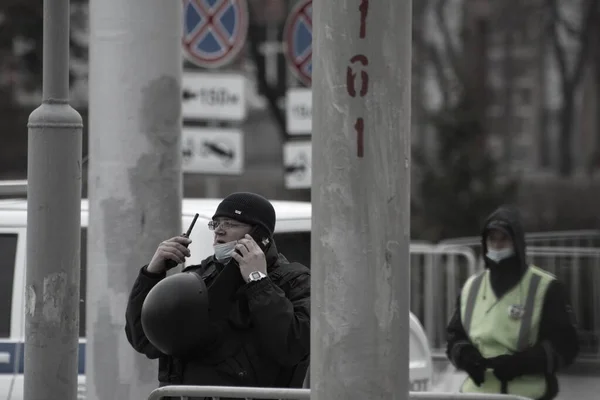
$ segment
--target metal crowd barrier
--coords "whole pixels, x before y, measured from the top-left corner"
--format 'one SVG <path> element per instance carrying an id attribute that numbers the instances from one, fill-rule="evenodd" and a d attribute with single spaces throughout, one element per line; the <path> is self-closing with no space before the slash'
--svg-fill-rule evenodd
<path id="1" fill-rule="evenodd" d="M 0 182 L 0 197 L 6 197 L 10 198 L 17 197 L 26 197 L 27 193 L 27 180 L 5 180 Z"/>
<path id="2" fill-rule="evenodd" d="M 469 276 L 483 269 L 483 259 L 474 248 L 446 242 L 440 245 L 418 244 L 410 244 L 411 274 L 411 310 L 420 320 L 427 334 L 432 352 L 436 355 L 444 349 L 446 341 L 446 326 L 454 310 L 456 300 L 464 283 Z M 599 231 L 578 231 L 570 233 L 570 238 L 575 241 L 566 246 L 543 246 L 527 245 L 527 261 L 555 275 L 566 287 L 578 323 L 581 350 L 580 359 L 590 362 L 600 362 L 600 245 L 596 247 L 585 246 L 581 247 L 573 246 L 574 243 L 589 244 L 593 242 L 592 237 Z M 547 240 L 559 240 L 558 232 L 554 233 L 533 235 L 532 242 Z M 569 237 L 568 233 L 562 232 L 562 240 Z"/>
<path id="3" fill-rule="evenodd" d="M 566 286 L 578 324 L 581 349 L 580 359 L 590 362 L 600 362 L 600 244 L 593 248 L 589 244 L 596 243 L 593 237 L 600 231 L 576 231 L 541 234 L 533 234 L 529 241 L 533 243 L 551 240 L 555 242 L 553 246 L 537 246 L 529 244 L 527 248 L 528 261 L 553 274 Z M 412 243 L 410 247 L 411 281 L 410 305 L 413 313 L 420 320 L 426 332 L 434 356 L 443 351 L 446 341 L 446 326 L 454 310 L 456 300 L 464 283 L 469 276 L 483 269 L 483 259 L 475 248 L 446 242 L 439 245 Z M 565 246 L 555 246 L 561 241 L 572 240 Z M 586 244 L 582 247 L 573 246 L 575 243 Z"/>
<path id="4" fill-rule="evenodd" d="M 411 310 L 420 320 L 427 334 L 432 349 L 440 349 L 445 342 L 445 332 L 446 324 L 454 311 L 456 300 L 466 279 L 477 271 L 476 253 L 471 249 L 463 246 L 446 246 L 419 244 L 411 244 L 410 249 L 411 271 Z"/>
<path id="5" fill-rule="evenodd" d="M 159 388 L 151 392 L 147 400 L 158 400 L 167 397 L 181 397 L 185 398 L 190 397 L 199 398 L 206 397 L 216 399 L 222 398 L 220 397 L 246 399 L 273 399 L 310 400 L 310 389 L 267 388 L 243 387 L 213 386 L 200 386 L 172 385 Z"/>
<path id="6" fill-rule="evenodd" d="M 528 247 L 527 253 L 529 262 L 555 275 L 565 286 L 578 324 L 580 344 L 580 359 L 597 363 L 600 359 L 600 247 L 593 248 L 587 247 L 582 248 L 570 247 Z"/>
<path id="7" fill-rule="evenodd" d="M 600 247 L 600 230 L 575 230 L 571 231 L 561 231 L 537 232 L 525 233 L 526 245 L 531 246 L 558 247 Z M 464 237 L 442 240 L 437 244 L 444 245 L 466 246 L 471 247 L 479 253 L 481 245 L 481 236 L 475 236 L 471 237 Z"/>
<path id="8" fill-rule="evenodd" d="M 310 389 L 257 388 L 249 387 L 200 386 L 182 386 L 165 386 L 154 390 L 147 399 L 150 400 L 158 400 L 167 397 L 190 397 L 199 398 L 206 397 L 216 399 L 223 397 L 241 399 L 279 399 L 310 400 Z M 423 392 L 409 392 L 408 399 L 415 400 L 529 400 L 523 397 L 511 395 L 480 394 Z"/>

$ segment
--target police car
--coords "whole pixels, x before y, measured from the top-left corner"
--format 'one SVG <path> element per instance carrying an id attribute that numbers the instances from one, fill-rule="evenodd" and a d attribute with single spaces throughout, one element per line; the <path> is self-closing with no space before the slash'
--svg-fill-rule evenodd
<path id="1" fill-rule="evenodd" d="M 23 400 L 24 322 L 24 294 L 26 262 L 26 242 L 27 201 L 22 199 L 0 199 L 0 396 L 0 400 Z M 310 250 L 311 204 L 306 202 L 273 201 L 277 216 L 276 229 L 274 238 L 278 248 L 288 259 L 310 266 Z M 188 264 L 196 264 L 212 252 L 212 233 L 207 226 L 220 200 L 216 199 L 184 199 L 182 206 L 182 228 L 189 226 L 195 214 L 200 214 L 191 236 L 193 242 L 190 246 L 192 256 L 188 260 Z M 415 316 L 410 314 L 410 378 L 413 391 L 430 391 L 433 371 L 431 355 L 427 339 L 421 325 Z M 85 315 L 86 251 L 86 235 L 88 223 L 88 200 L 82 200 L 81 213 L 82 230 L 81 265 L 80 339 L 79 356 L 79 398 L 85 398 Z"/>

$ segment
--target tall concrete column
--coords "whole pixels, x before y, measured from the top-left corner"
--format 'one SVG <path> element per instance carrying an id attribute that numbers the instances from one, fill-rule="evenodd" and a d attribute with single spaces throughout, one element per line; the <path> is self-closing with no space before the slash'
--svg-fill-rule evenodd
<path id="1" fill-rule="evenodd" d="M 90 223 L 88 239 L 86 377 L 88 400 L 145 399 L 158 384 L 158 364 L 135 352 L 128 343 L 124 331 L 126 302 L 134 281 L 141 267 L 150 261 L 158 244 L 167 238 L 181 234 L 182 175 L 181 170 L 181 89 L 182 62 L 181 47 L 182 19 L 182 2 L 175 0 L 90 0 L 90 164 L 89 175 Z"/>
<path id="2" fill-rule="evenodd" d="M 24 399 L 29 400 L 60 399 L 73 400 L 77 398 L 79 295 L 82 124 L 82 118 L 69 104 L 69 0 L 43 0 L 43 97 L 41 106 L 31 113 L 28 123 L 28 177 L 26 309 L 24 375 Z"/>
<path id="3" fill-rule="evenodd" d="M 313 5 L 313 66 L 312 85 L 313 91 L 312 276 L 311 398 L 319 400 L 378 399 L 407 399 L 409 387 L 409 277 L 410 196 L 411 0 L 314 0 Z"/>

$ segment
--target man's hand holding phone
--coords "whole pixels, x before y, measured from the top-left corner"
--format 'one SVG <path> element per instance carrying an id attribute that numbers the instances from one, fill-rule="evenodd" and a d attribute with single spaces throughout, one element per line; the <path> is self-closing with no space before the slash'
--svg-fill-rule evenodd
<path id="1" fill-rule="evenodd" d="M 186 258 L 191 255 L 190 250 L 186 247 L 193 241 L 185 236 L 176 236 L 161 243 L 158 247 L 150 263 L 147 268 L 147 272 L 158 274 L 167 271 L 169 268 L 168 262 L 170 261 L 176 265 L 184 263 Z"/>
<path id="2" fill-rule="evenodd" d="M 261 272 L 266 275 L 267 271 L 267 267 L 265 254 L 249 233 L 245 237 L 237 241 L 235 248 L 237 251 L 233 252 L 232 257 L 239 265 L 240 272 L 244 281 L 248 282 L 250 278 L 250 274 L 253 272 Z"/>

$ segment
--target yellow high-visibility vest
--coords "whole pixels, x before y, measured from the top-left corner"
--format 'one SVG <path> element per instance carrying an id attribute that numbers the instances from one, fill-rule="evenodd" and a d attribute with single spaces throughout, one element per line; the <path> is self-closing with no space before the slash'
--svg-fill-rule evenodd
<path id="1" fill-rule="evenodd" d="M 538 335 L 544 299 L 549 285 L 556 277 L 534 266 L 529 266 L 521 281 L 501 298 L 497 298 L 491 287 L 489 270 L 470 277 L 461 291 L 461 318 L 463 326 L 471 341 L 484 358 L 490 358 L 523 350 L 536 344 Z M 489 368 L 485 374 L 485 380 L 479 388 L 469 377 L 463 383 L 461 391 L 467 393 L 504 393 L 536 399 L 540 398 L 547 392 L 545 375 L 528 375 L 519 377 L 507 382 L 503 392 L 502 384 Z"/>

